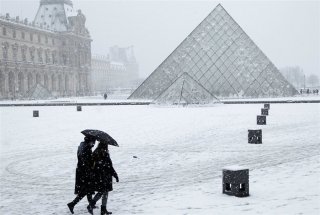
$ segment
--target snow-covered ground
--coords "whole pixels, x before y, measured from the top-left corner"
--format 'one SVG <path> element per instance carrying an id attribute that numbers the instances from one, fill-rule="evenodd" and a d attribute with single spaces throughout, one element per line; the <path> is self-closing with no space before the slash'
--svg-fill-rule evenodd
<path id="1" fill-rule="evenodd" d="M 83 139 L 82 129 L 99 129 L 107 132 L 116 139 L 120 147 L 110 147 L 111 158 L 121 181 L 114 184 L 114 191 L 109 194 L 108 209 L 115 214 L 180 214 L 313 214 L 318 215 L 320 211 L 320 104 L 272 104 L 267 121 L 267 125 L 256 125 L 256 116 L 260 114 L 261 104 L 248 104 L 218 105 L 213 107 L 183 108 L 163 108 L 151 106 L 83 106 L 81 112 L 76 111 L 76 106 L 5 107 L 0 107 L 1 117 L 0 132 L 0 155 L 1 161 L 0 175 L 0 215 L 70 214 L 66 205 L 73 199 L 77 147 Z M 239 198 L 222 194 L 222 168 L 234 164 L 250 167 L 250 197 Z M 263 129 L 263 145 L 247 144 L 247 129 Z M 75 208 L 75 214 L 88 214 L 86 209 L 87 201 L 85 197 Z M 39 110 L 39 118 L 32 117 L 32 110 Z M 83 101 L 95 100 L 91 98 Z M 99 214 L 97 209 L 94 214 Z"/>

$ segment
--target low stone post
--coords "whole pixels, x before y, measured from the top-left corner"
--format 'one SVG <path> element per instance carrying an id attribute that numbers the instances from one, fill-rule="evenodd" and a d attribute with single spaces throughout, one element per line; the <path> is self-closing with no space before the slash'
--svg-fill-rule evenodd
<path id="1" fill-rule="evenodd" d="M 257 118 L 257 125 L 266 125 L 266 116 L 264 115 L 258 115 Z"/>
<path id="2" fill-rule="evenodd" d="M 262 130 L 260 129 L 256 130 L 248 130 L 248 143 L 258 144 L 262 144 Z"/>
<path id="3" fill-rule="evenodd" d="M 39 111 L 38 110 L 34 110 L 33 113 L 33 117 L 39 117 Z"/>
<path id="4" fill-rule="evenodd" d="M 245 197 L 249 196 L 249 169 L 244 167 L 238 166 L 227 166 L 229 167 L 224 167 L 222 170 L 222 190 L 223 194 L 232 195 L 232 196 L 241 197 Z"/>
<path id="5" fill-rule="evenodd" d="M 261 115 L 268 115 L 268 109 L 262 108 L 261 111 Z"/>

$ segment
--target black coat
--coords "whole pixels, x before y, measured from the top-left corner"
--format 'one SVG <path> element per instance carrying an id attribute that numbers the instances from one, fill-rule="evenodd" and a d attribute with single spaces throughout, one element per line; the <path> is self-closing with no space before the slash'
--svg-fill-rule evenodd
<path id="1" fill-rule="evenodd" d="M 93 167 L 92 149 L 91 151 L 92 146 L 87 142 L 81 142 L 78 148 L 77 156 L 78 158 L 78 162 L 76 170 L 75 195 L 76 194 L 83 193 L 90 194 L 94 194 L 93 188 L 92 175 L 93 177 L 92 165 Z"/>
<path id="2" fill-rule="evenodd" d="M 109 153 L 105 151 L 103 151 L 99 157 L 99 161 L 94 163 L 94 191 L 102 192 L 111 191 L 113 190 L 112 181 L 112 176 L 117 177 L 117 174 L 113 167 L 111 159 Z"/>

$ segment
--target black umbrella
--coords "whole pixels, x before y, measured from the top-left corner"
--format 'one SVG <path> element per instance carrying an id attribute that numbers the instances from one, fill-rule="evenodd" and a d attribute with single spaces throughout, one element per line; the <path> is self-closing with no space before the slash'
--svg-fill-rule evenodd
<path id="1" fill-rule="evenodd" d="M 95 138 L 100 141 L 105 141 L 110 145 L 116 146 L 119 147 L 119 146 L 115 140 L 109 135 L 105 132 L 98 130 L 94 130 L 88 129 L 80 132 L 86 136 L 90 136 Z"/>

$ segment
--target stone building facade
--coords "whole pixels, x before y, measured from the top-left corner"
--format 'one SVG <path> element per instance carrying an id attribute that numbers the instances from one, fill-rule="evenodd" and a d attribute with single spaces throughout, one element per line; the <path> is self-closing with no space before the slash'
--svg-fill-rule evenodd
<path id="1" fill-rule="evenodd" d="M 95 92 L 105 92 L 107 89 L 107 81 L 109 65 L 109 62 L 106 56 L 94 54 L 92 54 L 91 60 L 92 80 L 92 91 Z"/>
<path id="2" fill-rule="evenodd" d="M 112 46 L 114 47 L 110 47 L 109 54 L 106 56 L 92 55 L 91 66 L 92 64 L 92 81 L 93 91 L 98 92 L 102 92 L 109 91 L 116 88 L 135 88 L 139 85 L 136 84 L 139 79 L 139 66 L 135 58 L 133 50 L 133 46 L 126 47 L 122 48 L 117 46 Z"/>
<path id="3" fill-rule="evenodd" d="M 73 8 L 73 3 L 69 0 L 41 0 L 39 9 L 35 17 L 34 21 L 30 22 L 26 19 L 21 21 L 19 17 L 11 18 L 9 14 L 5 16 L 0 15 L 0 43 L 3 47 L 0 51 L 0 99 L 24 98 L 24 96 L 29 89 L 37 83 L 40 83 L 56 96 L 60 97 L 65 96 L 91 95 L 91 40 L 89 32 L 85 26 L 86 18 L 79 10 L 75 12 Z"/>

